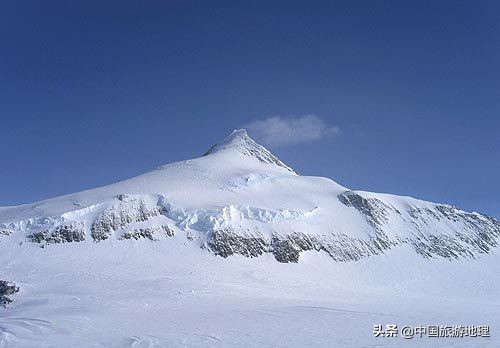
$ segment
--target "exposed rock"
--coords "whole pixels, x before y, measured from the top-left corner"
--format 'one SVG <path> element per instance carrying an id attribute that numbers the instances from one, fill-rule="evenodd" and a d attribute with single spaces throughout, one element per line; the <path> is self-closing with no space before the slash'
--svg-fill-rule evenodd
<path id="1" fill-rule="evenodd" d="M 0 236 L 9 235 L 16 231 L 29 231 L 28 239 L 44 247 L 48 244 L 78 242 L 85 240 L 88 229 L 95 242 L 103 240 L 114 234 L 120 239 L 141 239 L 158 240 L 164 235 L 171 237 L 175 232 L 166 225 L 167 221 L 186 233 L 186 238 L 191 241 L 207 239 L 204 246 L 219 256 L 227 257 L 234 254 L 240 254 L 249 257 L 256 257 L 271 251 L 278 262 L 298 262 L 301 252 L 313 250 L 326 252 L 334 260 L 340 262 L 354 261 L 381 253 L 399 244 L 410 244 L 423 257 L 441 257 L 450 259 L 476 257 L 481 253 L 488 253 L 493 247 L 497 247 L 500 234 L 500 221 L 478 213 L 469 213 L 448 205 L 437 205 L 429 203 L 419 207 L 411 204 L 404 208 L 378 198 L 364 197 L 362 193 L 347 191 L 337 196 L 340 202 L 363 216 L 367 220 L 352 226 L 363 230 L 355 232 L 356 238 L 350 237 L 350 233 L 340 234 L 333 228 L 320 233 L 316 230 L 314 234 L 295 232 L 288 234 L 273 233 L 271 237 L 264 237 L 260 232 L 234 225 L 234 221 L 252 220 L 271 224 L 292 220 L 309 219 L 316 213 L 281 209 L 271 209 L 231 205 L 210 210 L 188 211 L 177 209 L 162 195 L 143 195 L 121 194 L 106 202 L 54 217 L 40 217 L 17 222 L 0 224 Z M 90 229 L 83 223 L 90 220 Z M 227 225 L 226 221 L 234 227 L 219 228 Z"/>
<path id="2" fill-rule="evenodd" d="M 119 195 L 118 197 L 119 203 L 107 209 L 95 219 L 91 227 L 91 235 L 95 242 L 105 240 L 110 236 L 112 232 L 121 229 L 131 222 L 136 222 L 145 221 L 152 217 L 160 215 L 161 207 L 157 205 L 149 205 L 145 202 L 126 195 Z"/>
<path id="3" fill-rule="evenodd" d="M 256 257 L 261 255 L 268 250 L 269 243 L 263 236 L 254 236 L 247 233 L 243 235 L 236 234 L 233 229 L 228 228 L 221 230 L 217 230 L 211 233 L 207 242 L 208 248 L 217 255 L 224 257 L 227 257 L 234 254 L 240 254 L 249 257 Z"/>
<path id="4" fill-rule="evenodd" d="M 295 262 L 295 263 L 299 261 L 300 252 L 305 251 L 314 250 L 319 251 L 321 248 L 321 244 L 314 238 L 303 233 L 294 232 L 290 235 L 284 236 L 274 235 L 272 239 L 272 250 L 276 260 L 283 263 Z"/>
<path id="5" fill-rule="evenodd" d="M 465 247 L 456 240 L 448 236 L 444 235 L 432 235 L 425 238 L 424 241 L 417 241 L 413 243 L 415 248 L 418 253 L 427 258 L 436 256 L 440 256 L 446 258 L 453 258 L 457 259 L 459 257 L 473 257 L 473 254 Z"/>
<path id="6" fill-rule="evenodd" d="M 137 240 L 141 238 L 146 238 L 155 241 L 159 240 L 158 238 L 154 236 L 156 229 L 148 228 L 138 228 L 140 229 L 135 229 L 124 233 L 121 239 L 133 239 Z"/>
<path id="7" fill-rule="evenodd" d="M 428 224 L 429 220 L 429 218 L 432 218 L 436 220 L 440 220 L 441 218 L 437 211 L 427 208 L 413 208 L 408 211 L 408 213 L 413 219 L 419 220 L 425 223 L 426 224 Z"/>
<path id="8" fill-rule="evenodd" d="M 2 280 L 0 280 L 0 306 L 2 307 L 6 307 L 10 302 L 11 304 L 12 300 L 9 296 L 19 291 L 19 288 L 15 283 Z"/>
<path id="9" fill-rule="evenodd" d="M 455 222 L 460 220 L 460 217 L 458 213 L 457 215 L 457 210 L 455 207 L 447 205 L 438 205 L 440 206 L 436 206 L 436 210 L 438 210 L 442 215 L 450 220 L 455 221 Z"/>
<path id="10" fill-rule="evenodd" d="M 379 254 L 396 243 L 390 243 L 384 235 L 380 235 L 367 241 L 366 240 L 353 238 L 342 234 L 340 235 L 333 235 L 329 238 L 324 240 L 320 249 L 325 251 L 336 261 L 342 262 L 355 261 L 365 257 Z"/>
<path id="11" fill-rule="evenodd" d="M 273 251 L 275 258 L 278 262 L 287 263 L 291 262 L 298 263 L 300 253 L 302 250 L 291 238 L 287 238 L 281 239 L 274 237 L 272 241 Z"/>
<path id="12" fill-rule="evenodd" d="M 455 222 L 461 221 L 466 226 L 472 230 L 477 232 L 481 232 L 484 237 L 492 242 L 491 246 L 497 246 L 495 239 L 500 236 L 500 221 L 486 215 L 477 213 L 467 213 L 452 206 L 444 205 L 440 205 L 435 208 L 446 218 Z"/>
<path id="13" fill-rule="evenodd" d="M 8 236 L 9 235 L 13 233 L 13 231 L 12 230 L 2 229 L 0 231 L 0 235 Z"/>
<path id="14" fill-rule="evenodd" d="M 54 230 L 50 231 L 46 230 L 46 231 L 39 232 L 26 236 L 31 242 L 40 243 L 50 244 L 59 243 L 80 242 L 85 240 L 84 222 L 74 222 L 74 223 L 57 226 Z"/>
<path id="15" fill-rule="evenodd" d="M 11 235 L 13 232 L 12 230 L 4 229 L 0 229 L 0 242 L 3 236 L 4 237 Z"/>
<path id="16" fill-rule="evenodd" d="M 149 239 L 153 241 L 158 241 L 159 239 L 158 232 L 163 231 L 167 237 L 171 237 L 175 234 L 172 229 L 165 225 L 163 225 L 159 227 L 140 228 L 125 232 L 120 239 L 133 239 L 137 240 L 141 238 L 145 238 Z"/>
<path id="17" fill-rule="evenodd" d="M 421 233 L 418 239 L 411 242 L 415 247 L 416 251 L 425 257 L 430 257 L 439 256 L 449 258 L 469 257 L 474 258 L 476 253 L 487 253 L 493 247 L 499 245 L 497 240 L 500 235 L 500 221 L 482 214 L 465 212 L 455 207 L 447 205 L 437 205 L 434 210 L 428 209 L 412 209 L 409 213 L 413 218 L 413 223 Z M 454 222 L 454 226 L 457 226 L 453 236 L 430 234 L 426 231 L 427 226 L 436 220 L 441 220 L 446 219 Z M 421 222 L 420 226 L 416 222 Z"/>
<path id="18" fill-rule="evenodd" d="M 162 228 L 165 232 L 165 235 L 168 237 L 173 237 L 174 235 L 174 231 L 168 226 L 167 225 L 163 225 Z"/>
<path id="19" fill-rule="evenodd" d="M 378 199 L 374 198 L 366 198 L 352 191 L 347 191 L 338 196 L 339 201 L 345 205 L 357 209 L 360 213 L 364 215 L 368 222 L 374 227 L 379 230 L 381 229 L 381 225 L 388 222 L 388 211 L 392 210 L 400 214 L 399 210 L 390 207 Z"/>
<path id="20" fill-rule="evenodd" d="M 321 249 L 321 245 L 319 241 L 315 238 L 311 236 L 304 233 L 299 232 L 295 232 L 288 236 L 289 240 L 290 238 L 302 251 L 315 250 L 319 251 Z"/>

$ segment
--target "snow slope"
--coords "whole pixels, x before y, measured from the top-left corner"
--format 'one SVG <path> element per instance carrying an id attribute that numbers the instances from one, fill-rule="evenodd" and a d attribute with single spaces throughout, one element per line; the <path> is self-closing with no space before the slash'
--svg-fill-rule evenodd
<path id="1" fill-rule="evenodd" d="M 312 347 L 399 346 L 460 347 L 499 347 L 499 259 L 497 246 L 500 233 L 500 221 L 478 213 L 469 213 L 448 205 L 432 203 L 407 197 L 350 190 L 326 178 L 301 176 L 249 137 L 244 130 L 237 130 L 222 142 L 213 146 L 203 157 L 167 165 L 140 176 L 107 186 L 21 206 L 0 208 L 0 280 L 14 281 L 21 288 L 8 308 L 0 309 L 0 347 L 281 347 Z M 392 324 L 401 325 L 491 325 L 491 338 L 373 338 L 373 324 Z"/>
<path id="2" fill-rule="evenodd" d="M 412 198 L 350 190 L 327 178 L 300 176 L 264 148 L 253 141 L 244 130 L 236 130 L 222 143 L 213 146 L 204 157 L 163 166 L 154 171 L 116 184 L 18 207 L 10 207 L 0 210 L 0 228 L 13 239 L 27 239 L 41 243 L 104 241 L 109 238 L 140 237 L 159 239 L 164 234 L 187 233 L 200 244 L 222 256 L 238 253 L 250 256 L 257 256 L 272 251 L 280 262 L 297 262 L 300 252 L 309 250 L 326 251 L 335 261 L 349 261 L 380 253 L 403 244 L 410 244 L 423 257 L 475 258 L 495 247 L 500 233 L 500 221 L 478 213 L 468 213 L 450 206 L 417 200 Z"/>

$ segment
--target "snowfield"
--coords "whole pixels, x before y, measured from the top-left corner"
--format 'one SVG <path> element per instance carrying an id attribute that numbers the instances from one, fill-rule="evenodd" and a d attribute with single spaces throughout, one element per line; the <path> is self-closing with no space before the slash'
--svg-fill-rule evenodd
<path id="1" fill-rule="evenodd" d="M 183 244 L 170 238 L 155 242 L 144 240 L 102 243 L 94 245 L 60 244 L 43 249 L 31 244 L 13 246 L 1 254 L 2 276 L 16 281 L 22 289 L 8 309 L 0 310 L 0 347 L 327 347 L 498 347 L 500 343 L 499 320 L 500 304 L 498 298 L 499 280 L 498 253 L 487 255 L 480 260 L 429 260 L 416 256 L 409 247 L 403 248 L 355 262 L 337 263 L 323 253 L 307 252 L 298 263 L 279 263 L 269 254 L 252 260 L 241 255 L 225 259 L 196 248 L 186 239 Z M 416 338 L 410 339 L 372 336 L 375 324 L 420 325 L 490 325 L 491 338 Z"/>
<path id="2" fill-rule="evenodd" d="M 326 178 L 301 176 L 238 129 L 200 158 L 166 165 L 146 174 L 108 186 L 21 206 L 0 208 L 0 280 L 15 282 L 20 291 L 7 296 L 13 301 L 0 310 L 0 347 L 449 347 L 500 347 L 500 260 L 497 246 L 500 235 L 500 222 L 483 214 L 466 212 L 454 207 L 405 197 L 352 190 Z M 406 326 L 489 326 L 489 337 L 400 337 L 374 337 L 374 324 Z"/>

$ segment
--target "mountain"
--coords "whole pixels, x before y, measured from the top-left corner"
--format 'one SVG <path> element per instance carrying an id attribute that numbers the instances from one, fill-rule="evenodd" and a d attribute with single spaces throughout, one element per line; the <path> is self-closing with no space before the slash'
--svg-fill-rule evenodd
<path id="1" fill-rule="evenodd" d="M 184 234 L 196 244 L 223 257 L 238 254 L 253 257 L 272 252 L 279 262 L 299 262 L 300 252 L 313 250 L 325 252 L 335 261 L 355 261 L 406 244 L 413 246 L 416 253 L 427 258 L 477 258 L 497 246 L 500 233 L 500 221 L 482 214 L 466 212 L 452 206 L 392 195 L 350 190 L 327 178 L 300 176 L 265 148 L 250 138 L 245 130 L 235 130 L 223 141 L 213 146 L 200 158 L 166 165 L 146 174 L 108 186 L 17 207 L 0 209 L 0 226 L 3 239 L 12 238 L 21 242 L 25 240 L 45 246 L 49 244 L 77 242 L 104 242 L 109 239 L 123 240 L 144 238 L 155 240 Z"/>
<path id="2" fill-rule="evenodd" d="M 243 130 L 236 130 L 199 158 L 165 165 L 145 174 L 107 186 L 24 205 L 0 208 L 0 347 L 232 347 L 429 347 L 500 347 L 500 255 L 497 247 L 500 234 L 500 221 L 482 214 L 464 211 L 452 206 L 393 195 L 351 190 L 327 178 L 300 175 L 255 141 Z M 378 324 L 384 329 L 389 325 L 439 327 L 440 337 L 416 336 L 412 339 L 373 335 Z"/>

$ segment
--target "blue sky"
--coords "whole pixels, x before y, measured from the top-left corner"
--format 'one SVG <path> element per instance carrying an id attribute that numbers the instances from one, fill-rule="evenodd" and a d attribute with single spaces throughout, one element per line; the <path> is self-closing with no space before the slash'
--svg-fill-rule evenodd
<path id="1" fill-rule="evenodd" d="M 196 157 L 235 128 L 246 127 L 284 161 L 302 174 L 327 176 L 350 188 L 399 194 L 452 204 L 500 217 L 500 4 L 496 1 L 172 1 L 5 1 L 0 2 L 0 121 L 0 205 L 16 205 L 99 186 L 137 175 L 165 163 Z M 273 131 L 284 137 L 277 141 Z"/>

